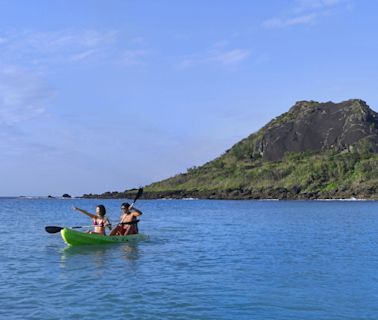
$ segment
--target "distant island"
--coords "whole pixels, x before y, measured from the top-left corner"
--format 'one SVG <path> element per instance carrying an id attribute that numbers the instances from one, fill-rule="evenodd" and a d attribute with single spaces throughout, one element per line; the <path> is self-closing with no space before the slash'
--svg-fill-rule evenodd
<path id="1" fill-rule="evenodd" d="M 188 169 L 187 172 L 146 186 L 143 197 L 150 199 L 159 198 L 244 199 L 347 199 L 351 198 L 378 199 L 378 115 L 361 99 L 352 99 L 340 103 L 307 101 L 299 101 L 285 113 L 272 120 L 257 132 L 242 140 L 217 158 L 201 166 Z M 99 195 L 85 194 L 83 198 L 131 198 L 137 189 L 120 192 L 107 192 Z"/>

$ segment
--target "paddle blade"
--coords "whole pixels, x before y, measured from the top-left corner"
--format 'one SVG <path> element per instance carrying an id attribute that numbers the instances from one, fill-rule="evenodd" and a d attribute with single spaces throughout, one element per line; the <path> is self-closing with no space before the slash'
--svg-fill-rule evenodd
<path id="1" fill-rule="evenodd" d="M 143 188 L 139 188 L 139 189 L 137 193 L 133 202 L 135 203 L 138 198 L 140 198 L 140 197 L 143 193 Z"/>
<path id="2" fill-rule="evenodd" d="M 46 226 L 45 228 L 46 232 L 51 233 L 57 233 L 61 231 L 63 228 L 64 230 L 64 228 L 56 226 Z"/>

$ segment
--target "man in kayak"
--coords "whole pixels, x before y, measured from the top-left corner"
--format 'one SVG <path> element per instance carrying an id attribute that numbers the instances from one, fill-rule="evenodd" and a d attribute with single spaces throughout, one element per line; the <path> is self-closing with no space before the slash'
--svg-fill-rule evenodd
<path id="1" fill-rule="evenodd" d="M 111 231 L 109 235 L 111 236 L 116 235 L 123 235 L 138 234 L 137 219 L 141 214 L 142 216 L 142 212 L 134 207 L 131 207 L 129 203 L 122 203 L 121 208 L 122 215 L 121 215 L 119 224 Z"/>
<path id="2" fill-rule="evenodd" d="M 108 227 L 111 231 L 111 224 L 109 220 L 105 215 L 106 215 L 106 210 L 104 206 L 99 204 L 96 208 L 96 215 L 92 214 L 87 211 L 74 206 L 73 209 L 80 212 L 81 213 L 86 215 L 92 219 L 94 228 L 94 231 L 90 231 L 89 233 L 94 233 L 98 234 L 105 235 L 105 227 Z"/>

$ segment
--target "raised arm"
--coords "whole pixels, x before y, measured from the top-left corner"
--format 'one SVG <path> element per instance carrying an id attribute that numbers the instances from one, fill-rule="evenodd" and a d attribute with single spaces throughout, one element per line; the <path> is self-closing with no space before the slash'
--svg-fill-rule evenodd
<path id="1" fill-rule="evenodd" d="M 84 214 L 93 219 L 96 218 L 96 215 L 90 213 L 85 210 L 79 208 L 74 206 L 73 209 L 80 212 L 80 213 Z"/>
<path id="2" fill-rule="evenodd" d="M 143 214 L 141 211 L 134 207 L 132 207 L 131 212 L 131 214 L 135 217 L 137 217 Z"/>

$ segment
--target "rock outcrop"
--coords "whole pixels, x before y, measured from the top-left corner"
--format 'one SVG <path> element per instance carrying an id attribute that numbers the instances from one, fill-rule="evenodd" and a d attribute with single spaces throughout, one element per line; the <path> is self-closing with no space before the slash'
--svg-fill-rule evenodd
<path id="1" fill-rule="evenodd" d="M 236 154 L 241 158 L 255 158 L 260 156 L 265 160 L 272 161 L 281 160 L 286 152 L 314 152 L 328 150 L 343 151 L 355 147 L 368 147 L 371 152 L 378 152 L 378 114 L 369 108 L 365 101 L 355 99 L 338 103 L 329 102 L 323 103 L 311 101 L 302 101 L 298 102 L 286 113 L 274 119 L 265 126 L 258 132 L 241 141 L 233 147 L 230 151 Z"/>

